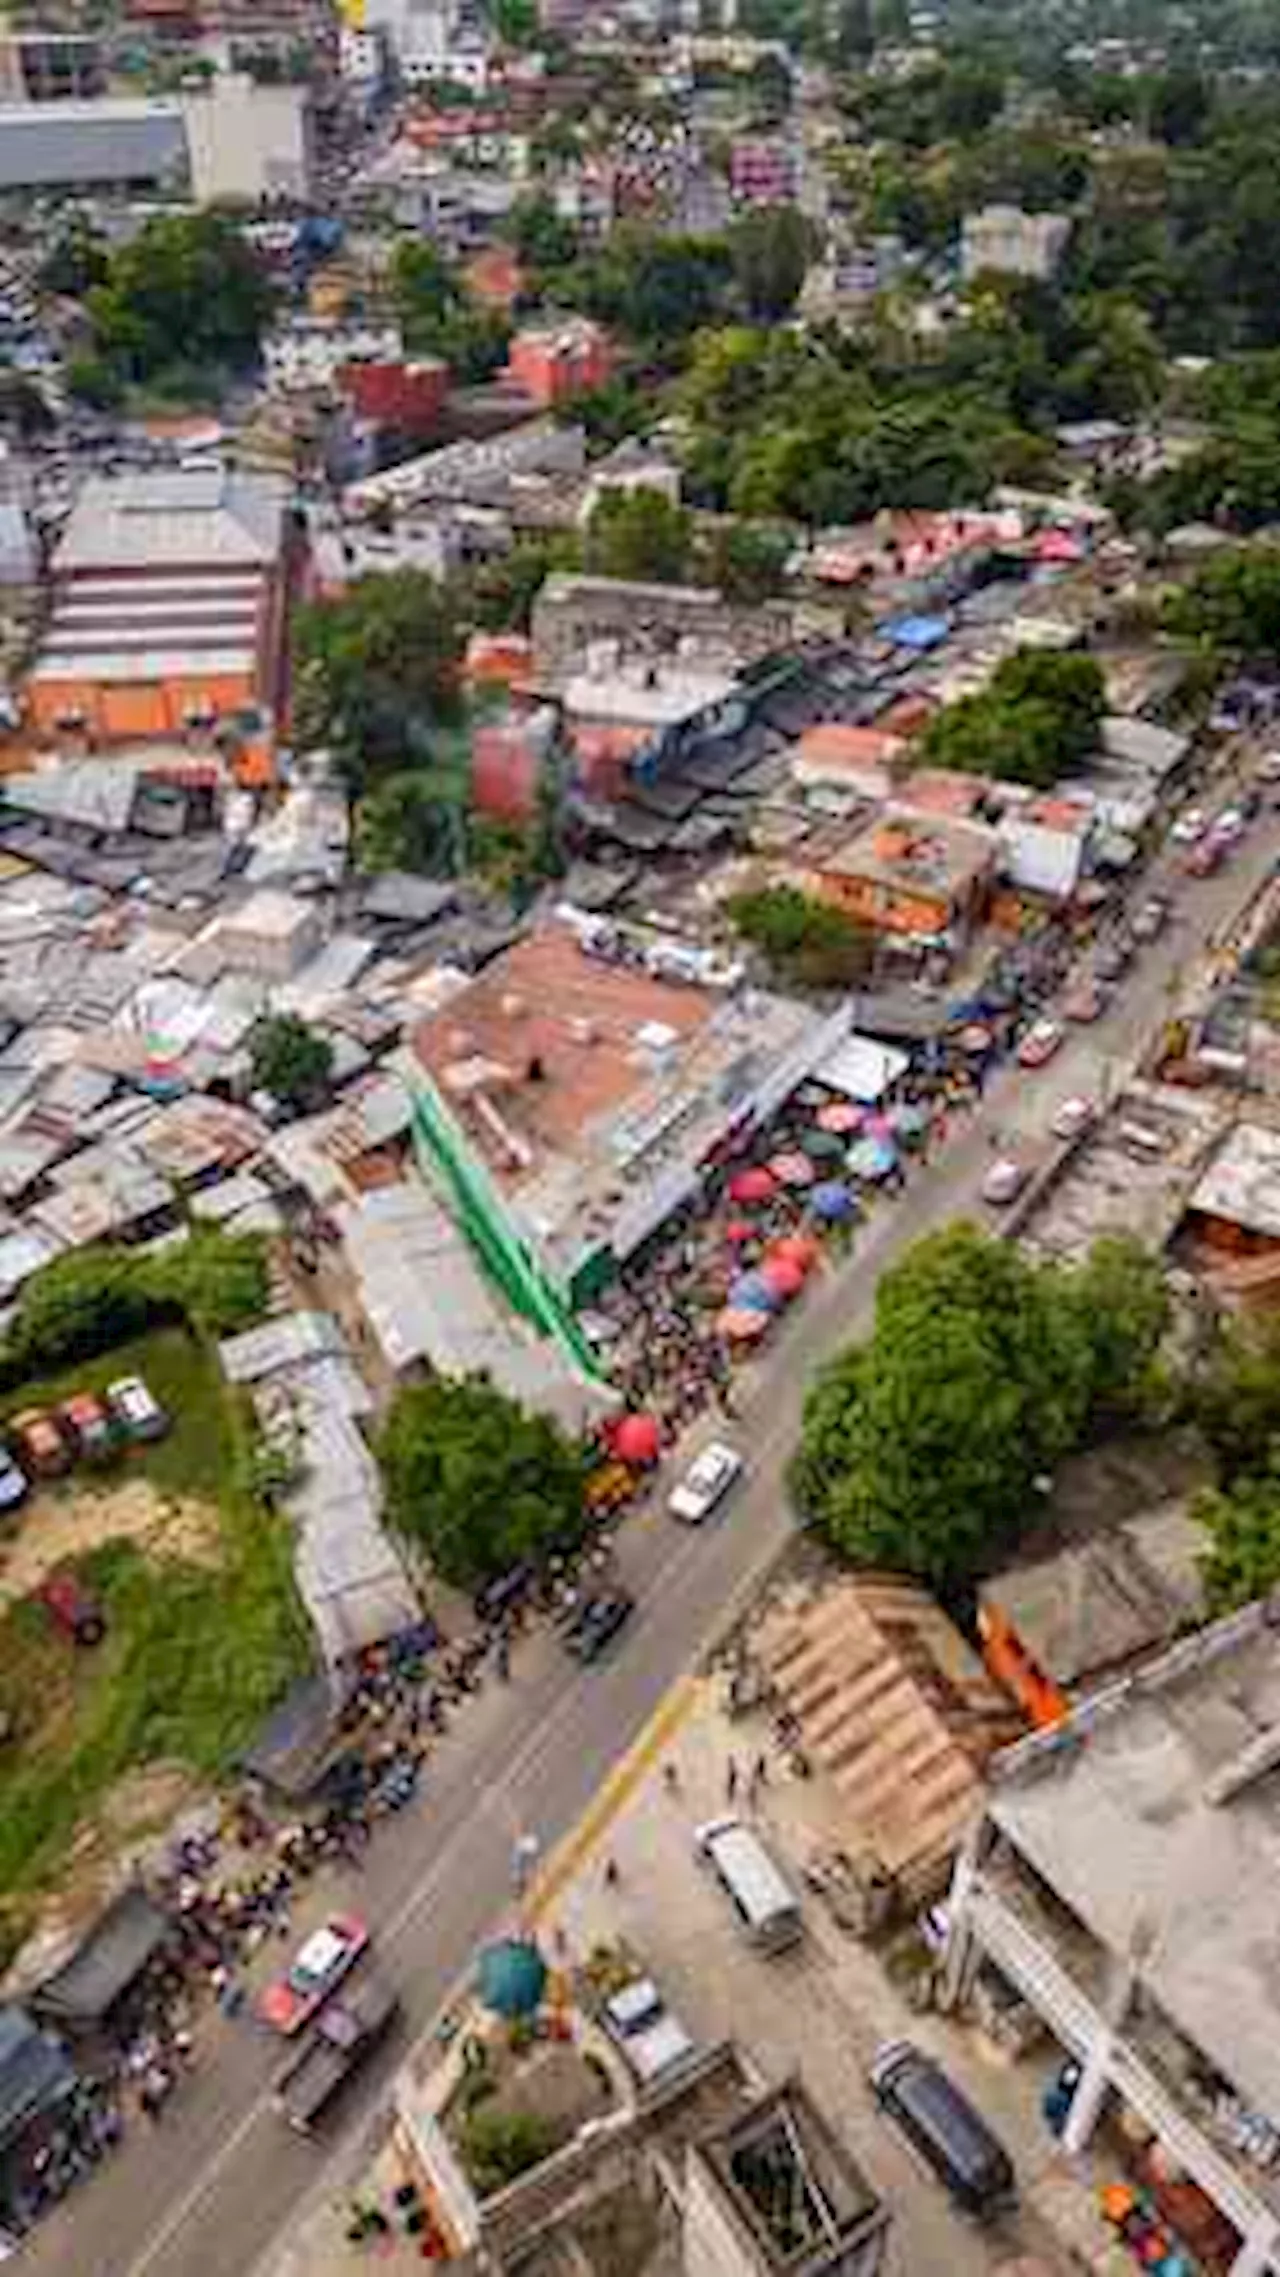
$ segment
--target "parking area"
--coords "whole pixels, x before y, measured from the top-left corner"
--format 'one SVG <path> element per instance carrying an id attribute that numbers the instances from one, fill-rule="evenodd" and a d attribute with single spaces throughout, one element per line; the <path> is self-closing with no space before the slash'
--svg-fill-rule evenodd
<path id="1" fill-rule="evenodd" d="M 534 1908 L 546 1947 L 580 1962 L 598 1948 L 622 1946 L 656 1980 L 667 2003 L 700 2046 L 730 2037 L 770 2084 L 797 2073 L 893 2212 L 893 2270 L 976 2276 L 1029 2254 L 1047 2271 L 1067 2271 L 1081 2262 L 1059 2243 L 1043 2209 L 1068 2191 L 1085 2235 L 1102 2225 L 1083 2222 L 1086 2198 L 1039 2118 L 1036 2066 L 1018 2070 L 971 2034 L 912 2006 L 908 1971 L 840 1929 L 804 1877 L 804 1865 L 830 1836 L 814 1784 L 790 1773 L 763 1720 L 728 1718 L 724 1676 L 717 1674 L 692 1686 L 682 1726 L 652 1758 L 610 1825 L 565 1876 L 554 1861 Z M 1022 2204 L 1016 2214 L 985 2230 L 956 2213 L 936 2182 L 876 2109 L 866 2076 L 878 2047 L 907 2037 L 936 2056 L 993 2124 L 1013 2157 Z M 751 1822 L 801 1899 L 805 1932 L 798 1946 L 769 1958 L 747 1942 L 715 1877 L 696 1861 L 694 1835 L 699 1824 L 733 1811 Z"/>

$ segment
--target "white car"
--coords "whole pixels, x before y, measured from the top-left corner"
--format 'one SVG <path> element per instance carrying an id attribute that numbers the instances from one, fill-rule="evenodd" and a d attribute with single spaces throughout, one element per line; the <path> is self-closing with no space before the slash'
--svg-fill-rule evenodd
<path id="1" fill-rule="evenodd" d="M 1090 1127 L 1095 1117 L 1095 1107 L 1090 1099 L 1082 1095 L 1069 1095 L 1061 1101 L 1052 1118 L 1051 1127 L 1053 1135 L 1059 1140 L 1068 1141 L 1077 1139 Z"/>
<path id="2" fill-rule="evenodd" d="M 1001 1157 L 992 1163 L 983 1178 L 981 1189 L 982 1198 L 989 1206 L 1000 1208 L 1011 1206 L 1018 1198 L 1027 1183 L 1030 1171 L 1024 1164 L 1011 1157 Z"/>
<path id="3" fill-rule="evenodd" d="M 670 1494 L 667 1504 L 671 1514 L 686 1523 L 697 1524 L 705 1520 L 724 1497 L 742 1473 L 744 1467 L 743 1458 L 736 1450 L 723 1442 L 713 1441 L 704 1448 Z"/>
<path id="4" fill-rule="evenodd" d="M 1202 809 L 1192 807 L 1173 824 L 1170 836 L 1175 843 L 1189 845 L 1197 844 L 1207 828 L 1207 819 Z"/>

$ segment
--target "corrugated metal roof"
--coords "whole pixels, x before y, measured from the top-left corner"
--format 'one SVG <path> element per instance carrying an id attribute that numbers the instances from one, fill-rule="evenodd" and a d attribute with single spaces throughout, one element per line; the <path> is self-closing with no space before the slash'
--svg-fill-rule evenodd
<path id="1" fill-rule="evenodd" d="M 136 101 L 26 103 L 0 106 L 0 191 L 158 181 L 186 170 L 187 134 L 179 106 Z"/>

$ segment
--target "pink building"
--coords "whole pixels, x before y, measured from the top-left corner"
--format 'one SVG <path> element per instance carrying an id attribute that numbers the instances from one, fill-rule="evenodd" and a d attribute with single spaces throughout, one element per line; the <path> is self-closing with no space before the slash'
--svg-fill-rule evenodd
<path id="1" fill-rule="evenodd" d="M 609 338 L 602 328 L 586 319 L 570 318 L 558 325 L 523 330 L 512 340 L 508 361 L 509 377 L 543 409 L 551 408 L 604 385 L 613 371 L 613 354 Z"/>

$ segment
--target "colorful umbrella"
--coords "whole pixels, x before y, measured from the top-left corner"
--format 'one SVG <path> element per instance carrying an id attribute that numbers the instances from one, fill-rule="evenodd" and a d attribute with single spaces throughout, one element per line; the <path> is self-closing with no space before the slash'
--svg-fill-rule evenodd
<path id="1" fill-rule="evenodd" d="M 661 1450 L 661 1434 L 658 1422 L 648 1413 L 639 1412 L 623 1415 L 614 1425 L 612 1433 L 613 1452 L 621 1462 L 645 1468 L 658 1461 Z"/>
<path id="2" fill-rule="evenodd" d="M 800 1141 L 800 1148 L 811 1161 L 838 1160 L 843 1154 L 843 1139 L 834 1132 L 815 1127 L 803 1132 Z"/>
<path id="3" fill-rule="evenodd" d="M 804 1286 L 806 1277 L 805 1267 L 785 1257 L 774 1256 L 765 1260 L 761 1270 L 761 1277 L 782 1301 L 789 1301 L 800 1293 Z"/>
<path id="4" fill-rule="evenodd" d="M 891 1143 L 876 1139 L 863 1139 L 853 1146 L 846 1157 L 847 1168 L 854 1177 L 871 1182 L 876 1182 L 891 1174 L 896 1162 L 896 1153 Z"/>
<path id="5" fill-rule="evenodd" d="M 740 1276 L 728 1290 L 728 1308 L 737 1311 L 773 1311 L 781 1300 L 761 1271 Z"/>
<path id="6" fill-rule="evenodd" d="M 715 1320 L 715 1331 L 724 1340 L 734 1342 L 754 1341 L 765 1333 L 769 1324 L 769 1315 L 765 1312 L 745 1309 L 740 1310 L 730 1307 L 722 1311 Z"/>
<path id="7" fill-rule="evenodd" d="M 820 1245 L 811 1235 L 799 1233 L 783 1236 L 770 1246 L 766 1261 L 785 1260 L 797 1266 L 807 1274 L 817 1261 L 820 1254 Z"/>
<path id="8" fill-rule="evenodd" d="M 825 1132 L 840 1135 L 850 1135 L 862 1128 L 863 1110 L 850 1102 L 836 1101 L 821 1107 L 816 1118 L 819 1128 Z"/>
<path id="9" fill-rule="evenodd" d="M 770 1161 L 769 1170 L 777 1182 L 789 1187 L 806 1187 L 813 1182 L 815 1174 L 813 1167 L 805 1154 L 797 1150 L 780 1154 Z"/>
<path id="10" fill-rule="evenodd" d="M 978 1023 L 967 1025 L 962 1031 L 959 1040 L 961 1048 L 969 1055 L 980 1056 L 992 1048 L 993 1038 L 990 1028 Z"/>
<path id="11" fill-rule="evenodd" d="M 815 1216 L 824 1222 L 833 1223 L 846 1221 L 857 1214 L 857 1202 L 850 1188 L 841 1181 L 827 1180 L 814 1187 L 809 1197 L 809 1205 Z"/>
<path id="12" fill-rule="evenodd" d="M 908 1103 L 894 1110 L 891 1118 L 894 1131 L 901 1137 L 918 1137 L 928 1130 L 931 1120 L 930 1110 L 926 1107 Z"/>
<path id="13" fill-rule="evenodd" d="M 724 1230 L 726 1240 L 733 1245 L 739 1245 L 755 1240 L 758 1236 L 759 1229 L 751 1222 L 743 1219 L 734 1219 L 727 1222 Z"/>
<path id="14" fill-rule="evenodd" d="M 749 1205 L 762 1202 L 771 1198 L 776 1188 L 776 1181 L 771 1171 L 760 1165 L 751 1165 L 733 1174 L 728 1185 L 728 1195 L 734 1203 Z"/>

